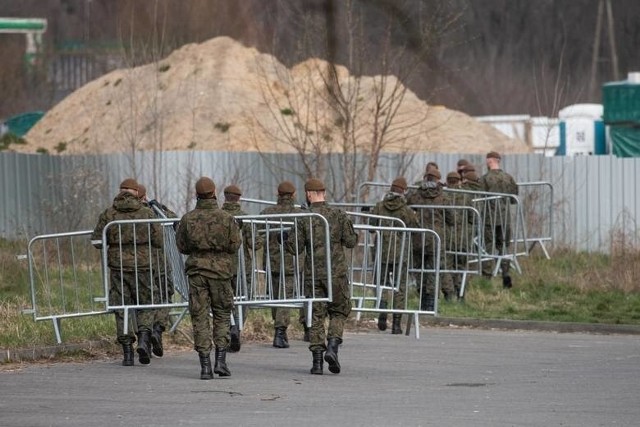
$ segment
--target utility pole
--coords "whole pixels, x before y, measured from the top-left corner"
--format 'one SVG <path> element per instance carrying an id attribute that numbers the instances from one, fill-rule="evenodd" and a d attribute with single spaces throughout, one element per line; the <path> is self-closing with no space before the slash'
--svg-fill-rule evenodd
<path id="1" fill-rule="evenodd" d="M 600 54 L 603 22 L 606 12 L 606 28 L 609 44 L 609 60 L 611 64 L 612 80 L 619 80 L 619 75 L 617 49 L 615 39 L 613 14 L 611 0 L 599 0 L 598 4 L 596 24 L 592 55 L 589 93 L 594 94 L 597 89 L 597 83 L 598 65 L 601 59 Z"/>

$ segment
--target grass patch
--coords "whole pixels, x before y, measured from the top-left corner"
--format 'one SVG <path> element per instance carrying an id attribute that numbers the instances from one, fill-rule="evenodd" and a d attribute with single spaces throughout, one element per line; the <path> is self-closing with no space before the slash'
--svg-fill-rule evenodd
<path id="1" fill-rule="evenodd" d="M 514 287 L 510 290 L 503 290 L 500 278 L 487 279 L 474 276 L 468 285 L 464 302 L 449 303 L 440 298 L 439 315 L 445 317 L 613 324 L 640 325 L 640 262 L 637 262 L 638 253 L 633 251 L 611 256 L 563 251 L 555 251 L 551 260 L 533 256 L 519 260 L 524 274 L 513 273 Z M 26 242 L 0 240 L 0 315 L 3 320 L 0 324 L 0 348 L 17 349 L 57 345 L 52 321 L 34 321 L 32 315 L 23 314 L 23 310 L 31 308 L 31 299 L 27 260 L 17 260 L 16 254 L 26 254 Z M 90 341 L 115 341 L 115 321 L 112 314 L 61 319 L 62 342 L 69 344 Z M 249 309 L 242 336 L 245 341 L 270 342 L 273 337 L 273 325 L 270 308 Z M 190 320 L 187 316 L 179 326 L 177 333 L 167 336 L 167 345 L 189 349 L 193 345 Z M 361 313 L 361 322 L 355 322 L 355 311 L 346 326 L 351 329 L 374 325 L 375 313 Z M 301 339 L 303 332 L 298 320 L 298 310 L 293 309 L 291 315 L 290 339 Z M 86 283 L 97 282 L 88 270 Z M 410 301 L 417 301 L 417 295 L 409 295 Z M 114 344 L 116 355 L 120 349 Z"/>

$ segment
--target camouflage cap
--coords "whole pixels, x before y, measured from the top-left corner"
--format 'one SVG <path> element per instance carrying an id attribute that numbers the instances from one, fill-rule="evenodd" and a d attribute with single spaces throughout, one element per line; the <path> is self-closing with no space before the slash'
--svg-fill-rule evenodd
<path id="1" fill-rule="evenodd" d="M 312 179 L 307 180 L 305 184 L 305 191 L 325 191 L 325 187 L 323 182 L 321 180 L 314 178 L 310 178 Z"/>
<path id="2" fill-rule="evenodd" d="M 393 180 L 391 185 L 392 189 L 394 187 L 402 190 L 403 192 L 407 190 L 408 186 L 406 179 L 403 177 L 397 177 L 397 178 Z"/>
<path id="3" fill-rule="evenodd" d="M 295 193 L 296 189 L 293 183 L 289 181 L 282 181 L 278 186 L 277 193 L 282 195 L 287 194 L 291 194 Z"/>
<path id="4" fill-rule="evenodd" d="M 119 188 L 122 189 L 129 189 L 138 191 L 139 190 L 139 186 L 136 180 L 132 178 L 126 178 L 126 179 L 122 181 Z"/>
<path id="5" fill-rule="evenodd" d="M 196 182 L 195 187 L 196 193 L 200 195 L 214 193 L 216 190 L 214 182 L 210 178 L 206 177 L 202 177 Z"/>
<path id="6" fill-rule="evenodd" d="M 498 152 L 494 151 L 490 151 L 486 156 L 487 160 L 489 158 L 501 159 L 501 155 Z"/>
<path id="7" fill-rule="evenodd" d="M 146 193 L 146 188 L 144 185 L 140 184 L 138 184 L 138 197 L 142 199 L 143 198 L 146 196 L 147 192 Z"/>
<path id="8" fill-rule="evenodd" d="M 466 159 L 459 159 L 457 163 L 457 167 L 460 168 L 463 166 L 470 165 L 471 163 Z"/>
<path id="9" fill-rule="evenodd" d="M 242 195 L 242 191 L 241 190 L 238 186 L 234 185 L 230 185 L 226 187 L 223 189 L 224 194 L 232 194 L 240 196 Z"/>

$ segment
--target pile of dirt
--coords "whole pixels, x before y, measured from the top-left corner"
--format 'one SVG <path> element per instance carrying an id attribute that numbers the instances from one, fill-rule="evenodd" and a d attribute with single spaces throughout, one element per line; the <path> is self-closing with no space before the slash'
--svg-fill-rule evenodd
<path id="1" fill-rule="evenodd" d="M 480 153 L 496 150 L 507 153 L 531 151 L 523 143 L 510 139 L 490 126 L 479 122 L 463 113 L 438 106 L 431 106 L 419 99 L 393 76 L 353 77 L 345 67 L 337 67 L 335 78 L 328 78 L 326 61 L 310 59 L 289 69 L 272 56 L 247 47 L 227 37 L 219 37 L 203 43 L 185 45 L 157 63 L 113 71 L 91 82 L 74 92 L 49 111 L 26 136 L 27 145 L 15 146 L 16 151 L 32 152 L 45 150 L 52 154 L 77 154 L 121 152 L 136 150 L 184 150 L 294 152 L 301 150 L 320 152 L 367 151 L 372 149 L 372 141 L 383 141 L 377 149 L 383 151 L 404 152 L 418 151 Z"/>

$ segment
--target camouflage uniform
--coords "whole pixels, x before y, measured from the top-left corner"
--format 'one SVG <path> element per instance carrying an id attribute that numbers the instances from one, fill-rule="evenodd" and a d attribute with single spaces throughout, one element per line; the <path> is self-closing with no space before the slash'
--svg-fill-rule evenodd
<path id="1" fill-rule="evenodd" d="M 393 309 L 404 309 L 406 282 L 402 280 L 398 281 L 394 278 L 393 282 L 390 282 L 394 272 L 401 271 L 404 269 L 405 273 L 408 265 L 409 253 L 408 251 L 401 252 L 402 235 L 396 234 L 394 237 L 390 231 L 384 231 L 382 234 L 383 245 L 381 254 L 382 260 L 381 270 L 385 279 L 385 285 L 396 283 L 399 285 L 393 301 Z M 404 196 L 395 192 L 388 192 L 384 197 L 384 199 L 376 204 L 371 213 L 375 215 L 385 216 L 397 218 L 403 221 L 406 227 L 411 228 L 419 228 L 419 222 L 416 214 L 412 209 L 408 207 Z M 396 222 L 374 218 L 369 221 L 372 226 L 395 227 L 401 226 Z M 387 294 L 385 293 L 382 298 L 386 309 Z M 405 240 L 405 248 L 409 247 L 409 241 Z M 400 259 L 402 255 L 403 260 L 402 269 L 400 265 Z M 406 235 L 404 239 L 408 239 L 409 235 Z M 405 278 L 406 274 L 401 275 Z"/>
<path id="2" fill-rule="evenodd" d="M 441 238 L 440 265 L 442 269 L 445 264 L 444 254 L 445 252 L 445 225 L 452 225 L 452 215 L 446 215 L 442 209 L 426 209 L 422 210 L 414 206 L 427 205 L 447 205 L 447 201 L 444 197 L 442 187 L 440 183 L 435 181 L 424 181 L 418 190 L 407 198 L 407 204 L 413 207 L 418 214 L 421 227 L 431 229 L 437 233 Z M 422 275 L 418 277 L 419 282 L 418 285 L 422 287 L 421 304 L 421 310 L 433 310 L 434 306 L 435 290 L 435 275 L 429 273 L 425 275 L 426 282 L 423 288 L 420 282 Z M 422 257 L 414 257 L 414 266 L 420 267 L 424 264 L 425 268 L 430 270 L 435 268 L 435 249 L 430 243 L 430 239 L 427 237 L 427 245 L 423 248 Z M 454 293 L 454 289 L 451 275 L 447 273 L 442 273 L 440 279 L 440 286 L 446 299 L 451 298 Z"/>
<path id="3" fill-rule="evenodd" d="M 508 197 L 500 200 L 493 200 L 489 202 L 488 209 L 491 213 L 488 221 L 485 217 L 485 247 L 487 251 L 497 250 L 499 255 L 504 255 L 508 254 L 511 243 L 511 223 L 509 204 L 514 202 Z M 501 193 L 518 195 L 518 187 L 513 177 L 500 169 L 494 169 L 489 171 L 480 178 L 479 186 L 483 191 L 495 193 Z M 502 258 L 500 263 L 503 279 L 509 277 L 510 261 L 506 258 Z M 488 265 L 483 267 L 483 274 L 488 275 L 492 275 L 491 270 Z"/>
<path id="4" fill-rule="evenodd" d="M 181 253 L 188 255 L 185 265 L 185 270 L 189 280 L 189 307 L 192 319 L 194 336 L 194 349 L 200 354 L 209 354 L 212 347 L 212 331 L 209 319 L 210 309 L 213 314 L 213 339 L 216 349 L 226 350 L 229 344 L 229 321 L 233 305 L 233 295 L 232 280 L 237 252 L 241 245 L 240 230 L 233 217 L 219 208 L 215 199 L 198 199 L 195 209 L 182 216 L 176 234 L 176 244 Z"/>
<path id="5" fill-rule="evenodd" d="M 110 305 L 116 306 L 125 305 L 152 304 L 152 296 L 159 296 L 157 289 L 152 290 L 152 272 L 151 247 L 161 248 L 163 241 L 159 224 L 144 225 L 139 223 L 137 226 L 125 225 L 109 227 L 106 237 L 108 266 L 110 270 L 110 282 L 109 297 Z M 107 224 L 113 221 L 120 220 L 153 219 L 156 215 L 133 194 L 122 191 L 114 198 L 112 206 L 108 208 L 100 215 L 96 226 L 91 236 L 91 240 L 96 241 L 101 240 L 103 231 Z M 124 314 L 122 310 L 114 310 L 117 330 L 117 341 L 124 345 L 130 345 L 136 341 L 132 333 L 124 334 Z M 137 325 L 139 334 L 151 332 L 154 316 L 154 310 L 142 309 L 136 312 Z"/>
<path id="6" fill-rule="evenodd" d="M 281 246 L 278 242 L 278 237 L 275 232 L 269 236 L 268 246 L 269 266 L 271 273 L 274 294 L 276 298 L 281 299 L 285 296 L 287 299 L 295 297 L 295 290 L 297 282 L 301 277 L 300 272 L 295 269 L 302 266 L 302 262 L 288 252 L 281 253 Z M 292 194 L 283 194 L 278 196 L 277 205 L 265 208 L 261 213 L 263 215 L 272 215 L 296 213 L 304 213 L 303 210 L 294 206 L 294 199 Z M 272 308 L 272 318 L 274 322 L 274 328 L 284 328 L 285 332 L 290 324 L 290 309 L 282 307 Z M 300 316 L 301 323 L 304 323 L 304 316 Z M 281 268 L 281 260 L 284 260 L 284 267 Z M 265 249 L 265 261 L 268 252 Z M 283 283 L 285 284 L 284 289 L 281 288 Z M 305 293 L 303 288 L 301 291 Z"/>
<path id="7" fill-rule="evenodd" d="M 312 324 L 310 332 L 310 343 L 309 348 L 311 352 L 321 352 L 326 350 L 325 337 L 330 340 L 334 339 L 341 343 L 346 320 L 351 312 L 350 290 L 348 279 L 348 266 L 343 247 L 354 248 L 357 242 L 357 235 L 349 218 L 342 210 L 330 206 L 325 202 L 311 203 L 308 212 L 317 213 L 325 217 L 329 224 L 330 240 L 332 294 L 333 298 L 331 302 L 324 302 L 314 303 L 312 309 Z M 299 222 L 296 233 L 290 233 L 286 245 L 287 251 L 292 254 L 296 254 L 296 245 L 306 251 L 305 270 L 305 281 L 310 282 L 312 275 L 315 279 L 314 288 L 309 282 L 305 286 L 309 289 L 314 289 L 316 298 L 328 297 L 328 293 L 326 272 L 325 237 L 325 227 L 319 219 L 313 218 L 310 231 L 309 220 Z M 329 323 L 328 329 L 325 334 L 325 320 L 328 315 Z M 316 268 L 313 272 L 312 266 Z M 298 240 L 296 244 L 296 235 Z"/>
<path id="8" fill-rule="evenodd" d="M 452 209 L 450 212 L 453 220 L 452 224 L 448 226 L 447 241 L 445 245 L 452 253 L 446 254 L 447 265 L 455 270 L 462 271 L 467 270 L 468 258 L 467 254 L 473 252 L 477 247 L 472 243 L 475 236 L 474 231 L 475 217 L 473 213 L 466 209 Z M 472 207 L 472 196 L 467 193 L 460 193 L 450 192 L 444 194 L 447 205 L 461 207 Z M 452 273 L 451 276 L 454 289 L 456 295 L 462 297 L 461 293 L 463 273 Z M 449 188 L 459 190 L 465 190 L 463 182 Z"/>

